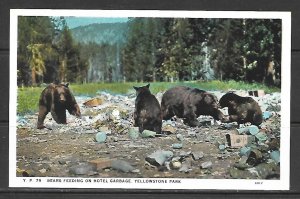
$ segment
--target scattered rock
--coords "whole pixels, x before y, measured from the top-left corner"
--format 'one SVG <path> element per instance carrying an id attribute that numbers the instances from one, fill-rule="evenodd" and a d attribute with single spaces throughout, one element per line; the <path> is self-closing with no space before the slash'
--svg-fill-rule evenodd
<path id="1" fill-rule="evenodd" d="M 35 177 L 35 172 L 32 170 L 23 170 L 22 175 L 24 177 Z"/>
<path id="2" fill-rule="evenodd" d="M 183 161 L 181 168 L 178 170 L 181 172 L 187 173 L 191 171 L 192 170 L 191 167 L 191 162 L 189 161 L 185 161 L 184 163 Z"/>
<path id="3" fill-rule="evenodd" d="M 173 152 L 171 151 L 166 151 L 158 150 L 160 151 L 156 151 L 150 155 L 145 158 L 146 161 L 155 166 L 160 166 L 164 165 L 165 162 L 169 160 L 173 157 Z"/>
<path id="4" fill-rule="evenodd" d="M 188 157 L 191 153 L 191 151 L 186 152 L 184 151 L 180 151 L 179 156 L 182 157 Z"/>
<path id="5" fill-rule="evenodd" d="M 202 163 L 201 166 L 202 169 L 208 169 L 212 167 L 212 162 L 210 161 L 209 161 Z"/>
<path id="6" fill-rule="evenodd" d="M 131 166 L 131 164 L 123 160 L 112 160 L 111 163 L 111 168 L 115 169 L 116 170 L 121 171 L 125 173 L 131 172 L 135 170 L 135 168 Z"/>
<path id="7" fill-rule="evenodd" d="M 229 171 L 231 177 L 235 179 L 256 179 L 257 177 L 256 175 L 251 173 L 250 171 L 246 170 L 242 170 L 235 168 L 230 168 Z"/>
<path id="8" fill-rule="evenodd" d="M 194 131 L 188 131 L 188 136 L 191 137 L 196 137 L 196 132 Z"/>
<path id="9" fill-rule="evenodd" d="M 247 163 L 250 165 L 256 165 L 261 162 L 263 157 L 262 153 L 258 150 L 256 149 L 252 149 L 249 154 L 248 156 Z"/>
<path id="10" fill-rule="evenodd" d="M 86 163 L 82 164 L 70 167 L 69 172 L 74 175 L 89 175 L 97 171 L 97 169 L 95 165 L 89 163 Z"/>
<path id="11" fill-rule="evenodd" d="M 203 158 L 204 157 L 204 153 L 201 151 L 197 152 L 193 152 L 191 153 L 194 160 L 198 160 Z"/>
<path id="12" fill-rule="evenodd" d="M 278 174 L 278 172 L 276 170 L 277 166 L 276 163 L 262 163 L 253 168 L 248 169 L 248 171 L 249 171 L 257 177 L 261 179 L 266 179 Z"/>

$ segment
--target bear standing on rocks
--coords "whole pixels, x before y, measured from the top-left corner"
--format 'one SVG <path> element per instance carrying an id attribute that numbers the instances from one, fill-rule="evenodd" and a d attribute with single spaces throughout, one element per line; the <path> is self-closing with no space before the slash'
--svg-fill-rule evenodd
<path id="1" fill-rule="evenodd" d="M 187 87 L 183 86 L 178 86 L 170 89 L 166 91 L 163 95 L 161 105 L 163 119 L 166 120 L 171 119 L 175 115 L 180 118 L 184 118 L 184 122 L 190 126 L 194 127 L 201 125 L 197 119 L 198 115 L 211 115 L 214 119 L 222 121 L 225 117 L 222 112 L 218 108 L 218 101 L 216 97 L 212 94 L 205 91 L 194 88 Z"/>
<path id="2" fill-rule="evenodd" d="M 249 97 L 242 97 L 238 95 L 231 92 L 229 92 L 222 96 L 220 100 L 220 105 L 223 109 L 223 107 L 228 107 L 228 111 L 229 117 L 224 122 L 237 122 L 240 124 L 244 123 L 249 122 L 255 125 L 260 125 L 263 121 L 261 108 L 260 108 L 258 104 L 253 98 Z"/>
<path id="3" fill-rule="evenodd" d="M 142 131 L 146 129 L 149 130 L 154 131 L 159 134 L 161 133 L 162 123 L 161 110 L 160 105 L 158 101 L 155 96 L 151 94 L 150 89 L 149 91 L 150 84 L 148 84 L 148 85 L 140 87 L 133 87 L 136 91 L 136 95 L 134 117 L 134 126 L 140 127 L 139 128 L 139 132 L 142 133 Z"/>
<path id="4" fill-rule="evenodd" d="M 38 129 L 41 129 L 45 127 L 43 124 L 45 117 L 50 111 L 53 118 L 57 123 L 62 124 L 66 124 L 66 109 L 71 115 L 81 116 L 80 110 L 78 105 L 73 95 L 69 89 L 68 86 L 70 84 L 57 83 L 59 84 L 53 83 L 52 83 L 46 87 L 42 92 L 39 101 L 39 112 L 37 126 Z"/>

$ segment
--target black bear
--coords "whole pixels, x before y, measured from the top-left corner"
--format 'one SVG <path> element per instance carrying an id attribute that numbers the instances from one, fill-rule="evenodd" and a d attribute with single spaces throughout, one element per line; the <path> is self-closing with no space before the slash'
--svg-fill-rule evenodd
<path id="1" fill-rule="evenodd" d="M 159 134 L 161 133 L 162 123 L 161 110 L 160 105 L 158 101 L 155 96 L 151 94 L 150 89 L 149 91 L 150 84 L 148 84 L 148 85 L 140 87 L 133 87 L 136 91 L 135 109 L 134 114 L 134 126 L 140 127 L 139 128 L 139 130 L 140 134 L 145 129 L 153 131 Z"/>
<path id="2" fill-rule="evenodd" d="M 222 121 L 225 117 L 222 112 L 218 108 L 218 101 L 217 97 L 212 94 L 202 90 L 196 88 L 192 88 L 183 86 L 178 86 L 170 89 L 166 91 L 163 95 L 161 104 L 162 114 L 163 119 L 166 120 L 171 119 L 175 115 L 180 118 L 184 118 L 184 122 L 190 126 L 194 127 L 195 126 L 199 126 L 200 124 L 197 118 L 200 115 L 211 115 L 214 119 Z"/>
<path id="3" fill-rule="evenodd" d="M 73 95 L 68 87 L 69 84 L 57 83 L 59 84 L 53 83 L 51 83 L 43 90 L 40 96 L 39 103 L 39 112 L 37 126 L 38 129 L 41 129 L 45 127 L 43 124 L 45 118 L 48 113 L 51 112 L 51 114 L 54 120 L 58 123 L 62 124 L 66 124 L 66 109 L 71 115 L 81 116 L 80 109 Z"/>
<path id="4" fill-rule="evenodd" d="M 224 95 L 221 98 L 219 103 L 222 108 L 224 107 L 228 107 L 228 111 L 229 117 L 223 122 L 237 122 L 240 124 L 244 123 L 249 122 L 255 125 L 260 125 L 263 121 L 261 108 L 260 108 L 258 104 L 253 98 L 249 97 L 242 97 L 232 92 L 229 92 Z"/>

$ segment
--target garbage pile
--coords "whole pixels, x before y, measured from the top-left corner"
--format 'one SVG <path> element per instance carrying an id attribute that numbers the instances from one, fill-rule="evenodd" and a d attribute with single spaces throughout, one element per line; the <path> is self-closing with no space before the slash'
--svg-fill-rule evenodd
<path id="1" fill-rule="evenodd" d="M 46 131 L 48 135 L 55 134 L 83 134 L 90 135 L 92 144 L 88 143 L 92 150 L 96 150 L 97 146 L 106 147 L 108 151 L 113 148 L 117 153 L 108 153 L 110 157 L 104 155 L 91 157 L 87 156 L 85 160 L 69 166 L 68 171 L 70 175 L 97 175 L 103 172 L 112 170 L 123 173 L 131 173 L 140 177 L 159 177 L 167 175 L 174 177 L 179 173 L 181 177 L 208 177 L 249 179 L 279 179 L 280 175 L 280 102 L 280 93 L 262 94 L 253 97 L 262 108 L 264 122 L 259 126 L 248 124 L 239 125 L 235 123 L 221 123 L 208 116 L 202 116 L 198 117 L 201 127 L 190 127 L 184 124 L 182 119 L 176 117 L 171 120 L 163 121 L 162 135 L 148 130 L 139 133 L 137 127 L 133 127 L 133 117 L 135 94 L 123 95 L 113 95 L 106 92 L 98 92 L 96 97 L 76 96 L 76 100 L 80 107 L 83 116 L 79 119 L 67 113 L 67 125 L 57 124 L 48 113 L 44 123 L 48 129 L 36 130 L 37 114 L 18 117 L 18 128 L 27 128 L 35 132 L 35 137 L 18 139 L 18 141 L 34 142 L 39 143 L 41 139 L 36 139 Z M 216 91 L 212 93 L 219 97 L 226 93 Z M 162 93 L 157 93 L 157 99 L 161 100 Z M 125 155 L 121 158 L 117 157 L 122 151 Z M 221 111 L 227 114 L 226 108 Z M 23 151 L 18 151 L 20 157 Z M 246 91 L 243 95 L 250 95 Z M 124 152 L 127 148 L 130 152 Z"/>

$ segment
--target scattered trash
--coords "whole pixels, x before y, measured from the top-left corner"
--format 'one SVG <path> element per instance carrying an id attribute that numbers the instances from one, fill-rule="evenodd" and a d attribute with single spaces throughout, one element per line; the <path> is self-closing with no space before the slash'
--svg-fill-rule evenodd
<path id="1" fill-rule="evenodd" d="M 266 120 L 270 118 L 271 116 L 272 118 L 272 113 L 268 111 L 264 111 L 266 112 L 263 112 L 263 119 Z"/>
<path id="2" fill-rule="evenodd" d="M 18 167 L 27 169 L 25 170 L 17 169 L 17 176 L 23 176 L 32 177 L 62 175 L 66 176 L 83 175 L 94 175 L 106 177 L 120 177 L 117 171 L 126 172 L 129 177 L 169 177 L 185 176 L 189 178 L 219 178 L 223 175 L 227 178 L 252 179 L 280 179 L 280 115 L 280 93 L 265 94 L 261 97 L 255 97 L 262 109 L 264 122 L 258 127 L 249 123 L 244 124 L 230 123 L 218 123 L 209 116 L 201 116 L 197 118 L 201 125 L 197 127 L 188 127 L 181 118 L 174 117 L 168 121 L 163 121 L 162 134 L 146 130 L 143 135 L 152 139 L 139 139 L 143 133 L 139 133 L 138 127 L 133 126 L 133 117 L 135 94 L 115 95 L 105 92 L 100 92 L 102 102 L 97 105 L 96 97 L 92 99 L 86 96 L 75 96 L 82 112 L 82 118 L 77 118 L 67 113 L 67 124 L 57 124 L 49 113 L 45 120 L 45 126 L 50 128 L 40 130 L 36 129 L 37 114 L 27 114 L 18 118 L 17 129 L 17 157 Z M 41 154 L 39 150 L 35 155 L 25 147 L 32 143 L 38 147 L 48 147 Z M 218 97 L 222 96 L 224 92 L 214 91 Z M 156 149 L 154 153 L 147 155 L 147 151 Z M 93 104 L 83 104 L 90 100 L 94 100 Z M 220 110 L 227 116 L 226 108 Z M 143 167 L 145 159 L 148 166 Z M 63 151 L 57 147 L 65 147 Z M 73 166 L 80 161 L 79 165 Z M 245 96 L 249 96 L 246 91 Z"/>
<path id="3" fill-rule="evenodd" d="M 265 142 L 268 138 L 266 134 L 267 133 L 261 132 L 260 132 L 254 136 L 261 142 Z"/>
<path id="4" fill-rule="evenodd" d="M 182 142 L 184 139 L 182 134 L 177 134 L 176 137 L 178 140 Z"/>
<path id="5" fill-rule="evenodd" d="M 112 164 L 112 160 L 114 159 L 102 158 L 98 158 L 100 159 L 97 159 L 89 161 L 89 163 L 94 164 L 96 166 L 97 170 L 102 170 L 108 168 L 110 168 Z"/>
<path id="6" fill-rule="evenodd" d="M 128 132 L 128 134 L 130 138 L 131 139 L 135 140 L 136 139 L 139 137 L 139 128 L 137 127 L 131 127 Z"/>
<path id="7" fill-rule="evenodd" d="M 175 170 L 176 170 L 180 169 L 182 165 L 181 162 L 177 161 L 172 161 L 170 164 L 171 168 Z"/>
<path id="8" fill-rule="evenodd" d="M 175 149 L 180 149 L 184 146 L 183 145 L 182 143 L 174 143 L 173 145 L 172 143 L 172 148 Z"/>
<path id="9" fill-rule="evenodd" d="M 249 135 L 242 135 L 230 134 L 226 134 L 226 139 L 229 147 L 234 148 L 239 148 L 245 146 L 250 143 L 253 142 L 253 138 Z"/>
<path id="10" fill-rule="evenodd" d="M 196 137 L 196 132 L 194 131 L 188 131 L 188 137 Z"/>
<path id="11" fill-rule="evenodd" d="M 265 94 L 264 90 L 256 90 L 254 91 L 250 91 L 248 92 L 250 96 L 261 97 L 263 97 Z"/>
<path id="12" fill-rule="evenodd" d="M 167 134 L 174 134 L 176 132 L 176 128 L 172 127 L 174 126 L 168 125 L 166 125 L 162 127 L 162 132 L 166 133 Z"/>
<path id="13" fill-rule="evenodd" d="M 120 120 L 120 111 L 116 109 L 115 109 L 111 112 L 110 117 L 110 119 L 114 121 L 116 120 Z"/>
<path id="14" fill-rule="evenodd" d="M 103 100 L 99 98 L 94 98 L 92 99 L 91 99 L 83 103 L 83 105 L 87 106 L 88 107 L 95 107 L 100 105 L 103 104 Z"/>
<path id="15" fill-rule="evenodd" d="M 104 132 L 98 132 L 95 137 L 96 141 L 99 143 L 104 143 L 106 141 L 107 137 L 106 133 Z"/>
<path id="16" fill-rule="evenodd" d="M 249 155 L 251 151 L 251 147 L 250 147 L 244 146 L 246 147 L 242 147 L 239 152 L 239 155 L 242 156 L 248 156 Z"/>
<path id="17" fill-rule="evenodd" d="M 272 151 L 270 154 L 270 158 L 276 162 L 277 163 L 281 162 L 280 161 L 280 151 Z"/>
<path id="18" fill-rule="evenodd" d="M 152 138 L 150 137 L 154 138 L 156 134 L 156 132 L 148 130 L 144 130 L 141 135 L 142 138 L 150 138 L 148 137 Z"/>
<path id="19" fill-rule="evenodd" d="M 220 144 L 218 148 L 219 148 L 220 151 L 224 151 L 226 147 L 225 146 L 224 144 Z"/>
<path id="20" fill-rule="evenodd" d="M 238 133 L 241 134 L 246 134 L 257 135 L 255 134 L 259 133 L 259 128 L 257 126 L 253 125 L 249 126 L 243 128 L 237 129 Z"/>

